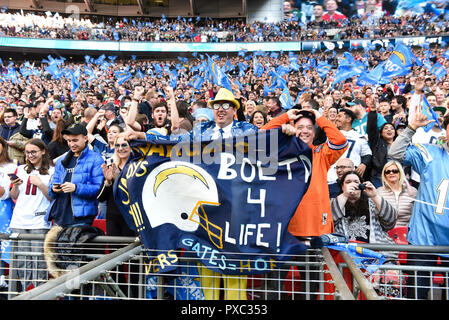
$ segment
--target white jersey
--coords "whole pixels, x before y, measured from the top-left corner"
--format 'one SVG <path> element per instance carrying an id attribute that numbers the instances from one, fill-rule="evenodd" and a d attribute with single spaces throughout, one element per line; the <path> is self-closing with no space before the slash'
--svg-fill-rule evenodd
<path id="1" fill-rule="evenodd" d="M 447 131 L 443 130 L 439 132 L 435 132 L 434 130 L 430 130 L 427 132 L 421 127 L 416 130 L 416 132 L 412 138 L 412 142 L 413 144 L 417 143 L 422 144 L 437 144 L 438 142 L 438 138 L 440 137 L 444 137 L 446 136 L 446 132 Z M 412 169 L 411 174 L 411 179 L 417 182 L 420 182 L 420 178 L 419 174 Z"/>
<path id="2" fill-rule="evenodd" d="M 26 229 L 49 229 L 52 225 L 44 220 L 50 203 L 50 202 L 36 185 L 30 184 L 30 175 L 38 175 L 44 185 L 49 186 L 49 184 L 54 172 L 54 167 L 50 167 L 48 175 L 40 175 L 38 171 L 34 169 L 29 175 L 25 170 L 25 165 L 21 165 L 17 169 L 16 175 L 24 182 L 19 187 L 19 193 L 13 213 L 10 225 L 11 228 Z"/>
<path id="3" fill-rule="evenodd" d="M 361 164 L 361 157 L 368 155 L 372 155 L 372 152 L 369 146 L 367 139 L 362 135 L 353 129 L 348 131 L 340 130 L 341 132 L 346 138 L 348 142 L 348 147 L 340 158 L 348 158 L 353 161 L 355 168 Z M 332 165 L 328 172 L 328 183 L 335 183 L 337 180 L 337 175 L 335 167 L 337 162 Z"/>

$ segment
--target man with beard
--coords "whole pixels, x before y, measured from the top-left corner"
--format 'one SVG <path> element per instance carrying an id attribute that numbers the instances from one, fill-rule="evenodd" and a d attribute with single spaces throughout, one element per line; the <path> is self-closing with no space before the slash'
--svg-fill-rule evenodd
<path id="1" fill-rule="evenodd" d="M 136 121 L 136 117 L 138 113 L 138 106 L 140 102 L 144 96 L 144 88 L 140 86 L 135 88 L 132 98 L 132 102 L 127 115 L 125 122 L 132 129 L 139 132 L 145 132 L 149 131 L 156 132 L 163 135 L 169 135 L 171 132 L 171 127 L 170 122 L 168 118 L 169 113 L 167 104 L 164 102 L 158 102 L 153 105 L 152 112 L 152 121 L 150 124 L 146 124 L 140 123 Z"/>

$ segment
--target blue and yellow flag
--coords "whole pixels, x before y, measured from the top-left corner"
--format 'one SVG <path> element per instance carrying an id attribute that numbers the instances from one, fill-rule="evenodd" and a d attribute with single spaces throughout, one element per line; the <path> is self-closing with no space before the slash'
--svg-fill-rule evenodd
<path id="1" fill-rule="evenodd" d="M 145 263 L 147 272 L 167 272 L 175 269 L 178 258 L 175 251 L 181 248 L 186 250 L 184 254 L 200 262 L 210 269 L 223 274 L 262 274 L 306 249 L 305 245 L 292 236 L 287 229 L 289 222 L 308 187 L 312 168 L 312 153 L 310 148 L 298 138 L 283 135 L 279 128 L 223 140 L 184 141 L 177 143 L 161 137 L 152 141 L 132 141 L 132 154 L 114 185 L 114 197 L 127 224 L 138 233 L 148 255 Z"/>

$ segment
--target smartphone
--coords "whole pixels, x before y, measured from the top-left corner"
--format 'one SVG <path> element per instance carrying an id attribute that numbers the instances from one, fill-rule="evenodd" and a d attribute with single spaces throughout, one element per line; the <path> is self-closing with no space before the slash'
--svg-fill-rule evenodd
<path id="1" fill-rule="evenodd" d="M 61 186 L 61 184 L 59 183 L 55 183 L 52 185 L 56 188 L 60 188 Z"/>
<path id="2" fill-rule="evenodd" d="M 9 176 L 11 180 L 15 180 L 19 178 L 16 174 L 12 173 L 9 173 L 8 176 Z"/>
<path id="3" fill-rule="evenodd" d="M 107 158 L 106 160 L 106 164 L 108 167 L 112 165 L 113 163 L 113 159 L 111 158 Z"/>

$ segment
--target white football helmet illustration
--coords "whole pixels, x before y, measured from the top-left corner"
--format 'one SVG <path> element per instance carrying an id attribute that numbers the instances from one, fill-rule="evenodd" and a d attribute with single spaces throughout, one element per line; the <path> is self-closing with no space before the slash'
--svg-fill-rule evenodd
<path id="1" fill-rule="evenodd" d="M 168 223 L 174 224 L 178 229 L 189 232 L 193 232 L 197 230 L 199 226 L 206 230 L 210 240 L 217 248 L 222 249 L 223 245 L 222 241 L 223 229 L 209 221 L 204 205 L 208 205 L 219 206 L 217 188 L 214 179 L 205 170 L 200 167 L 187 162 L 175 161 L 168 161 L 158 166 L 149 173 L 144 184 L 142 195 L 142 203 L 147 216 L 152 228 Z"/>

